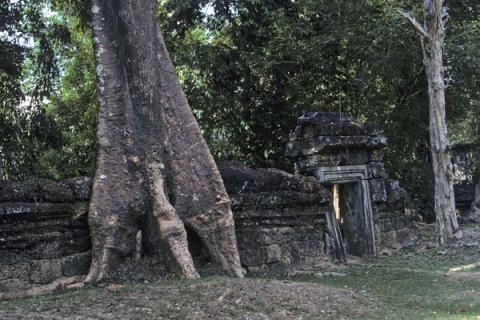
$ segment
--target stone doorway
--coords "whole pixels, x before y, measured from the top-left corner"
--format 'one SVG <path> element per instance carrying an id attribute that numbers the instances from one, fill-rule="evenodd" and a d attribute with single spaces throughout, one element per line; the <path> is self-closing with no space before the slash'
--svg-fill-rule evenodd
<path id="1" fill-rule="evenodd" d="M 375 255 L 375 248 L 373 220 L 370 193 L 368 180 L 366 180 L 366 166 L 345 166 L 341 167 L 323 167 L 318 169 L 317 178 L 324 183 L 333 184 L 333 203 L 335 215 L 334 219 L 331 219 L 335 225 L 334 229 L 340 234 L 335 238 L 339 243 L 334 247 L 341 248 L 345 248 L 345 254 L 363 258 L 367 258 Z"/>
<path id="2" fill-rule="evenodd" d="M 358 207 L 363 207 L 364 222 L 358 222 L 357 228 L 364 234 L 360 242 L 365 244 L 365 249 L 359 249 L 359 255 L 373 256 L 379 248 L 390 247 L 396 244 L 400 231 L 411 226 L 412 218 L 405 210 L 404 202 L 406 193 L 399 185 L 398 181 L 389 179 L 385 171 L 382 149 L 386 147 L 386 139 L 381 128 L 375 124 L 367 122 L 362 123 L 345 114 L 316 112 L 302 115 L 298 120 L 296 129 L 290 136 L 290 140 L 286 149 L 286 155 L 294 160 L 296 173 L 307 176 L 314 176 L 325 186 L 331 186 L 337 184 L 341 186 L 352 183 L 358 184 L 346 188 L 355 189 L 362 194 L 363 203 L 357 199 Z M 346 263 L 346 257 L 342 234 L 333 209 L 326 216 L 325 251 L 332 262 Z"/>
<path id="3" fill-rule="evenodd" d="M 352 183 L 334 184 L 333 189 L 333 198 L 336 223 L 338 223 L 342 241 L 347 255 L 351 255 L 363 258 L 370 257 L 372 253 L 368 246 L 368 242 L 365 238 L 368 233 L 365 229 L 366 224 L 365 221 L 366 216 L 364 213 L 364 201 L 361 188 L 361 183 L 357 182 Z"/>

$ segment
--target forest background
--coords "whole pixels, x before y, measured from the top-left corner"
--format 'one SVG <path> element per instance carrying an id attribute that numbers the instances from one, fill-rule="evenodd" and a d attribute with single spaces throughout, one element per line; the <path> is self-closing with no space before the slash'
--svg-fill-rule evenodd
<path id="1" fill-rule="evenodd" d="M 427 82 L 418 35 L 397 12 L 399 8 L 422 21 L 422 1 L 409 0 L 345 1 L 303 0 L 159 0 L 158 15 L 163 35 L 189 103 L 216 160 L 239 160 L 252 167 L 273 167 L 293 171 L 292 164 L 283 156 L 289 133 L 295 128 L 297 118 L 304 113 L 315 111 L 348 113 L 362 121 L 376 122 L 384 129 L 388 142 L 385 156 L 386 168 L 390 176 L 401 181 L 401 186 L 408 191 L 410 205 L 428 220 L 433 221 L 433 180 L 429 150 Z M 82 175 L 93 175 L 96 115 L 97 111 L 95 66 L 93 57 L 89 0 L 1 0 L 0 8 L 0 162 L 4 179 L 64 178 Z M 480 115 L 480 4 L 475 0 L 447 1 L 449 16 L 444 54 L 448 132 L 451 143 L 472 143 L 477 141 L 478 119 Z"/>

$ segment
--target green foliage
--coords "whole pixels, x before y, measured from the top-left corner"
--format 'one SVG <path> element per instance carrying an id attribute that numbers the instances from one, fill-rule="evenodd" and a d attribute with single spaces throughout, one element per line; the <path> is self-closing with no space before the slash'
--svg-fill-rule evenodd
<path id="1" fill-rule="evenodd" d="M 480 91 L 475 89 L 480 87 L 480 8 L 478 1 L 470 0 L 464 0 L 462 1 L 449 1 L 448 4 L 450 17 L 447 30 L 447 38 L 445 52 L 445 77 L 449 86 L 446 95 L 448 130 L 452 141 L 461 142 L 477 142 L 478 119 L 480 116 Z"/>
<path id="2" fill-rule="evenodd" d="M 85 11 L 80 10 L 81 19 L 67 14 L 73 8 L 85 7 L 88 1 L 76 1 L 74 5 L 68 6 L 67 2 L 57 2 L 57 10 L 64 9 L 61 16 L 48 1 L 36 0 L 14 2 L 3 1 L 0 8 L 4 15 L 2 19 L 2 30 L 7 30 L 0 38 L 0 70 L 2 78 L 0 89 L 2 107 L 0 111 L 0 157 L 2 161 L 5 179 L 62 178 L 84 174 L 92 174 L 94 124 L 96 116 L 95 81 L 91 37 L 87 30 L 88 20 L 83 20 Z"/>
<path id="3" fill-rule="evenodd" d="M 389 143 L 385 156 L 387 168 L 392 177 L 399 179 L 421 211 L 433 218 L 433 177 L 429 159 L 428 108 L 427 86 L 419 37 L 395 10 L 400 9 L 411 12 L 421 20 L 423 9 L 420 2 L 404 1 L 329 1 L 305 0 L 293 1 L 185 1 L 172 0 L 163 2 L 159 9 L 160 22 L 168 48 L 181 79 L 183 87 L 213 154 L 218 159 L 238 159 L 252 166 L 277 167 L 291 171 L 291 167 L 283 155 L 289 132 L 295 127 L 296 119 L 305 112 L 320 111 L 349 113 L 362 121 L 371 121 L 382 125 Z M 478 112 L 478 31 L 478 5 L 471 1 L 462 1 L 460 5 L 451 5 L 451 18 L 447 38 L 447 77 L 451 79 L 447 97 L 448 118 L 453 140 L 475 141 Z M 464 43 L 473 43 L 467 49 Z"/>
<path id="4" fill-rule="evenodd" d="M 291 163 L 283 156 L 285 145 L 298 117 L 306 112 L 321 111 L 348 113 L 362 121 L 376 122 L 383 127 L 388 140 L 385 158 L 390 175 L 400 180 L 409 193 L 414 204 L 426 216 L 432 217 L 433 181 L 429 152 L 427 87 L 418 35 L 395 10 L 401 9 L 422 20 L 421 2 L 405 0 L 398 1 L 254 0 L 159 0 L 158 12 L 162 32 L 187 97 L 212 152 L 217 160 L 236 159 L 255 167 L 275 167 L 292 171 Z M 30 0 L 1 4 L 2 28 L 6 33 L 0 37 L 0 60 L 2 105 L 1 116 L 1 153 L 8 177 L 50 177 L 59 178 L 92 174 L 94 127 L 96 114 L 95 79 L 89 16 L 90 1 L 59 0 L 55 1 Z M 475 142 L 479 115 L 480 25 L 478 3 L 474 0 L 464 0 L 448 3 L 450 10 L 445 50 L 445 75 L 449 83 L 447 94 L 447 117 L 451 140 L 463 142 Z M 32 107 L 24 110 L 17 107 L 24 96 L 32 97 Z M 34 46 L 10 40 L 23 38 L 34 39 Z"/>
<path id="5" fill-rule="evenodd" d="M 68 47 L 64 47 L 57 51 L 61 56 L 61 63 L 62 73 L 58 90 L 51 93 L 50 102 L 45 106 L 48 115 L 55 119 L 55 123 L 61 128 L 62 143 L 60 148 L 54 149 L 50 147 L 38 160 L 37 174 L 43 177 L 52 177 L 57 179 L 82 175 L 93 175 L 94 136 L 97 113 L 96 86 L 96 80 L 91 35 L 89 29 L 83 29 L 79 19 L 70 16 L 67 23 L 71 34 L 71 43 Z"/>
<path id="6" fill-rule="evenodd" d="M 58 128 L 42 107 L 42 103 L 54 86 L 53 80 L 58 74 L 57 61 L 52 47 L 68 40 L 68 35 L 62 26 L 54 22 L 45 23 L 45 2 L 38 0 L 30 1 L 3 1 L 0 5 L 1 12 L 0 25 L 3 32 L 0 36 L 0 75 L 2 79 L 0 86 L 0 99 L 1 103 L 0 116 L 0 166 L 4 171 L 6 178 L 11 179 L 27 178 L 33 176 L 36 159 L 45 147 L 57 147 Z"/>

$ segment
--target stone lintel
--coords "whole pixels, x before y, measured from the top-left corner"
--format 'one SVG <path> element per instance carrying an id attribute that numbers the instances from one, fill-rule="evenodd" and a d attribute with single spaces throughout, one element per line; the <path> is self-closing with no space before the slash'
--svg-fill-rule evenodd
<path id="1" fill-rule="evenodd" d="M 316 174 L 317 179 L 322 183 L 343 183 L 354 182 L 368 179 L 367 166 L 363 165 L 358 165 L 356 166 L 347 166 L 325 167 L 321 167 L 317 169 Z"/>

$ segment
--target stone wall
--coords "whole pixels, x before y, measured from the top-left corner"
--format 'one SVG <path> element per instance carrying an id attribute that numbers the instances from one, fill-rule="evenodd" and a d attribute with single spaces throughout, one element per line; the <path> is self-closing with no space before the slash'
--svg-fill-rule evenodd
<path id="1" fill-rule="evenodd" d="M 37 287 L 49 284 L 60 278 L 71 277 L 87 273 L 90 265 L 90 251 L 91 247 L 87 219 L 88 205 L 92 180 L 88 178 L 78 178 L 59 182 L 44 180 L 33 182 L 22 182 L 0 181 L 0 297 L 7 292 L 13 291 L 34 292 Z"/>
<path id="2" fill-rule="evenodd" d="M 369 202 L 361 204 L 367 207 L 371 204 L 374 222 L 374 233 L 377 250 L 400 243 L 403 232 L 411 223 L 410 217 L 405 215 L 403 201 L 405 194 L 396 181 L 388 179 L 384 169 L 381 149 L 385 146 L 386 140 L 377 125 L 357 123 L 353 118 L 343 117 L 339 123 L 330 113 L 319 118 L 315 115 L 302 117 L 287 149 L 287 154 L 296 158 L 295 168 L 299 174 L 294 175 L 274 169 L 251 169 L 238 162 L 221 162 L 218 166 L 230 196 L 236 227 L 237 240 L 242 264 L 249 272 L 282 271 L 313 268 L 329 261 L 343 261 L 337 254 L 341 249 L 335 243 L 336 233 L 332 231 L 333 203 L 333 189 L 330 183 L 322 182 L 318 175 L 319 168 L 348 168 L 354 166 L 365 168 L 363 179 L 368 187 Z M 63 278 L 86 274 L 90 264 L 90 240 L 87 222 L 88 205 L 92 182 L 91 178 L 78 178 L 57 182 L 50 181 L 20 182 L 0 181 L 0 298 L 10 291 L 34 291 L 36 287 L 49 284 Z M 200 245 L 190 242 L 195 259 L 205 255 Z M 198 237 L 191 237 L 191 242 L 198 241 Z"/>
<path id="3" fill-rule="evenodd" d="M 327 256 L 325 239 L 328 235 L 325 216 L 328 211 L 332 211 L 332 198 L 331 191 L 321 186 L 315 178 L 292 175 L 276 169 L 251 169 L 238 162 L 224 162 L 218 164 L 219 169 L 230 197 L 236 226 L 237 240 L 242 264 L 250 272 L 256 273 L 269 270 L 283 271 L 294 269 L 311 268 L 328 260 Z"/>
<path id="4" fill-rule="evenodd" d="M 88 205 L 92 180 L 87 177 L 57 182 L 45 180 L 34 182 L 18 182 L 0 181 L 0 286 L 0 296 L 12 291 L 35 292 L 36 287 L 49 284 L 60 278 L 87 274 L 90 263 L 90 251 L 91 247 L 87 222 Z M 329 236 L 325 226 L 325 213 L 332 210 L 331 190 L 325 189 L 312 177 L 295 176 L 275 169 L 251 169 L 238 162 L 223 162 L 218 165 L 230 196 L 236 227 L 237 238 L 242 264 L 249 272 L 256 273 L 270 270 L 283 271 L 302 268 L 311 268 L 328 260 L 326 251 L 325 238 Z M 198 248 L 197 244 L 192 244 L 191 248 Z"/>

